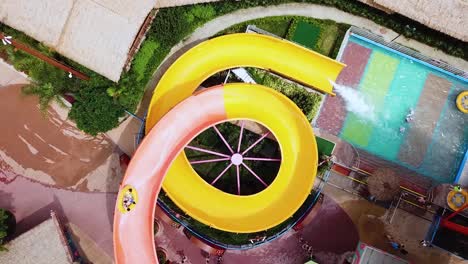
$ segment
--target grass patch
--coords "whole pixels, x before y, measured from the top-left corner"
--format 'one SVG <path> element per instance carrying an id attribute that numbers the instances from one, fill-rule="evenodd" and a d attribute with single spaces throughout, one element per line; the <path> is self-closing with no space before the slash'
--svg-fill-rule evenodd
<path id="1" fill-rule="evenodd" d="M 248 25 L 254 25 L 261 29 L 262 29 L 283 38 L 293 41 L 310 49 L 332 58 L 335 58 L 345 34 L 350 25 L 329 20 L 325 20 L 296 16 L 281 16 L 279 17 L 269 17 L 252 20 L 237 24 L 222 31 L 217 33 L 216 36 L 228 34 L 245 32 Z"/>
<path id="2" fill-rule="evenodd" d="M 304 22 L 305 21 L 299 21 L 295 29 L 292 37 L 292 41 L 309 48 L 312 49 L 316 49 L 317 42 L 319 38 L 321 30 L 321 26 L 313 24 Z"/>

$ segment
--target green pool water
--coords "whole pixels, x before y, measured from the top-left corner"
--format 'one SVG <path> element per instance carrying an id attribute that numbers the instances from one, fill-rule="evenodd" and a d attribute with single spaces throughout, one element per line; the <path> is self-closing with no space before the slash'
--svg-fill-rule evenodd
<path id="1" fill-rule="evenodd" d="M 463 156 L 467 149 L 468 135 L 468 118 L 455 108 L 454 99 L 459 92 L 468 89 L 468 84 L 403 56 L 357 38 L 350 36 L 349 41 L 368 48 L 372 51 L 359 85 L 355 87 L 372 107 L 374 111 L 372 119 L 348 112 L 340 134 L 341 138 L 351 143 L 355 146 L 380 157 L 406 167 L 441 182 L 451 182 L 455 176 Z M 401 160 L 399 154 L 402 148 L 413 148 L 404 143 L 412 124 L 406 123 L 405 118 L 410 109 L 416 110 L 426 83 L 427 78 L 430 74 L 447 79 L 451 84 L 441 112 L 433 130 L 429 127 L 422 127 L 412 128 L 421 131 L 421 137 L 430 137 L 430 144 L 425 151 L 423 161 L 416 166 L 405 160 Z"/>

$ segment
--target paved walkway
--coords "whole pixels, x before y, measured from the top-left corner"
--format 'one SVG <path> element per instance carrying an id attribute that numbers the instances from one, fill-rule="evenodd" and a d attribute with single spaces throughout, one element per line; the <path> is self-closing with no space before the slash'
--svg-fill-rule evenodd
<path id="1" fill-rule="evenodd" d="M 410 261 L 412 263 L 445 264 L 461 264 L 467 262 L 457 257 L 452 255 L 445 251 L 435 247 L 431 248 L 422 247 L 419 242 L 424 239 L 431 222 L 402 210 L 398 209 L 391 223 L 385 222 L 386 214 L 394 213 L 366 200 L 330 185 L 326 185 L 324 189 L 325 195 L 332 197 L 351 219 L 356 227 L 361 241 L 388 252 L 399 256 Z M 393 250 L 384 234 L 389 234 L 397 241 L 404 244 L 409 254 L 404 256 Z M 336 176 L 343 178 L 342 176 Z"/>
<path id="2" fill-rule="evenodd" d="M 16 71 L 11 65 L 7 64 L 4 60 L 0 58 L 0 88 L 3 86 L 19 84 L 25 84 L 29 83 L 28 76 L 25 74 L 21 72 Z"/>

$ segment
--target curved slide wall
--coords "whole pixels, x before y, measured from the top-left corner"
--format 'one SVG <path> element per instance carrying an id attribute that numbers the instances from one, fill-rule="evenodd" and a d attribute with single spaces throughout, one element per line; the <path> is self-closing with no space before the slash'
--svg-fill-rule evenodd
<path id="1" fill-rule="evenodd" d="M 253 34 L 234 34 L 206 41 L 181 56 L 169 69 L 158 84 L 150 106 L 147 122 L 147 135 L 129 165 L 119 193 L 114 220 L 114 245 L 117 263 L 157 263 L 153 233 L 153 220 L 157 196 L 164 180 L 164 188 L 176 204 L 197 220 L 222 230 L 234 232 L 251 232 L 268 229 L 282 222 L 292 215 L 301 205 L 311 190 L 317 167 L 317 147 L 311 126 L 300 110 L 289 99 L 273 90 L 259 85 L 233 84 L 211 88 L 195 95 L 191 95 L 202 81 L 214 73 L 227 68 L 242 66 L 265 68 L 282 74 L 330 94 L 332 88 L 328 80 L 335 80 L 344 65 L 288 42 L 266 36 Z M 255 195 L 237 196 L 222 192 L 202 180 L 191 167 L 182 150 L 195 136 L 210 126 L 231 119 L 247 119 L 256 121 L 268 127 L 279 141 L 283 159 L 277 177 L 267 189 Z M 122 210 L 122 200 L 129 188 L 138 199 L 129 212 Z"/>

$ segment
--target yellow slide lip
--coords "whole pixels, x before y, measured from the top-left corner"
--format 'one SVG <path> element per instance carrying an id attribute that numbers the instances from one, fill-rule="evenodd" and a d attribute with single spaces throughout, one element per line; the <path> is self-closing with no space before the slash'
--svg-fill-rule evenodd
<path id="1" fill-rule="evenodd" d="M 299 108 L 282 94 L 260 85 L 234 84 L 212 88 L 192 96 L 194 92 L 205 79 L 218 71 L 235 67 L 248 66 L 269 69 L 327 93 L 333 93 L 329 80 L 335 80 L 344 65 L 294 44 L 267 36 L 254 34 L 234 34 L 210 40 L 201 44 L 184 54 L 171 66 L 158 84 L 150 104 L 146 125 L 147 136 L 140 145 L 128 167 L 118 197 L 114 217 L 114 250 L 117 263 L 158 263 L 153 231 L 156 200 L 162 185 L 174 202 L 194 218 L 213 227 L 231 232 L 248 233 L 268 229 L 288 219 L 302 204 L 311 191 L 316 174 L 318 158 L 316 143 L 312 128 Z M 263 192 L 247 196 L 237 196 L 223 192 L 210 185 L 197 175 L 183 152 L 184 147 L 200 132 L 217 123 L 233 119 L 245 119 L 257 121 L 270 129 L 279 142 L 282 154 L 282 162 L 277 177 Z M 123 205 L 124 195 L 129 192 L 132 187 L 132 205 Z"/>
<path id="2" fill-rule="evenodd" d="M 290 123 L 283 127 L 296 127 L 297 123 L 306 124 L 301 127 L 308 135 L 295 134 L 285 135 L 285 130 L 271 123 L 272 111 L 251 107 L 259 97 L 255 93 L 255 88 L 243 94 L 225 96 L 227 113 L 230 119 L 250 119 L 263 124 L 273 132 L 278 140 L 282 150 L 283 160 L 278 176 L 269 188 L 255 195 L 240 197 L 224 193 L 213 187 L 201 179 L 191 166 L 183 152 L 174 161 L 163 184 L 163 188 L 171 199 L 182 209 L 194 218 L 207 225 L 226 231 L 244 233 L 265 230 L 283 222 L 297 210 L 310 192 L 316 170 L 317 161 L 315 139 L 310 125 L 295 104 L 286 99 L 290 111 L 276 112 L 276 116 L 286 115 L 276 121 L 280 124 L 289 119 Z M 226 69 L 238 67 L 253 67 L 266 69 L 295 80 L 325 93 L 333 94 L 330 80 L 334 80 L 345 65 L 291 42 L 264 35 L 243 33 L 222 36 L 204 42 L 194 47 L 178 58 L 165 73 L 156 87 L 148 111 L 146 126 L 146 133 L 167 113 L 179 103 L 191 96 L 203 81 L 215 73 Z M 264 196 L 264 193 L 278 192 L 283 194 L 286 190 L 274 187 L 286 179 L 285 173 L 292 173 L 296 168 L 290 160 L 299 153 L 303 156 L 303 160 L 308 159 L 308 165 L 304 167 L 312 180 L 304 180 L 302 187 L 307 187 L 307 194 L 300 192 L 300 197 L 292 196 L 298 198 L 286 210 L 287 214 L 278 215 L 273 212 L 272 216 L 264 215 L 258 217 L 258 211 L 268 206 L 265 201 L 281 204 L 281 200 L 271 200 L 274 195 Z M 234 207 L 231 212 L 225 208 L 231 204 L 236 204 L 239 199 L 244 200 L 253 199 L 250 206 Z M 306 149 L 301 147 L 299 141 L 314 141 L 303 145 L 308 147 L 312 156 L 304 154 Z M 205 200 L 193 200 L 201 193 L 211 193 Z M 225 201 L 224 206 L 219 203 L 208 204 L 219 196 L 219 201 Z M 244 99 L 250 103 L 239 106 L 236 102 Z M 294 152 L 286 145 L 297 146 Z M 189 178 L 191 185 L 184 185 L 180 182 L 187 182 Z M 258 218 L 257 222 L 248 220 Z M 191 188 L 195 185 L 202 189 Z M 273 220 L 265 222 L 265 218 Z M 238 213 L 233 214 L 234 208 Z M 278 94 L 272 90 L 271 94 Z M 298 137 L 292 141 L 291 137 Z"/>
<path id="3" fill-rule="evenodd" d="M 201 43 L 191 49 L 179 57 L 170 67 L 163 76 L 155 89 L 148 111 L 146 126 L 146 133 L 171 109 L 180 102 L 189 97 L 201 84 L 205 80 L 214 74 L 223 70 L 239 67 L 255 67 L 269 70 L 325 93 L 334 95 L 330 80 L 334 81 L 345 65 L 341 63 L 291 42 L 265 35 L 249 33 L 240 33 L 221 36 Z"/>
<path id="4" fill-rule="evenodd" d="M 196 172 L 185 157 L 175 159 L 170 168 L 163 183 L 163 187 L 169 197 L 183 210 L 196 220 L 215 228 L 229 232 L 244 233 L 251 233 L 269 229 L 285 221 L 298 210 L 311 192 L 316 173 L 318 160 L 317 148 L 313 131 L 308 121 L 299 108 L 285 96 L 274 90 L 260 85 L 246 84 L 229 84 L 224 86 L 224 103 L 228 120 L 250 120 L 260 123 L 269 129 L 277 139 L 281 149 L 282 157 L 281 166 L 275 179 L 266 189 L 256 194 L 245 196 L 239 196 L 223 192 L 204 181 Z M 275 115 L 271 115 L 271 109 L 275 110 Z M 255 103 L 252 103 L 252 98 L 256 98 Z"/>

